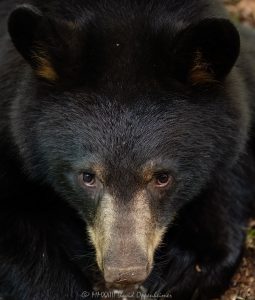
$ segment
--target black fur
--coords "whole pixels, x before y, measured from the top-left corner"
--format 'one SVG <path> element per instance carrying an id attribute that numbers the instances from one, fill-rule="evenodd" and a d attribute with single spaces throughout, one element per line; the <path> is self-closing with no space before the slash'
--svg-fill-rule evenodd
<path id="1" fill-rule="evenodd" d="M 168 162 L 164 167 L 173 172 L 176 182 L 175 190 L 162 196 L 161 205 L 155 205 L 160 222 L 169 228 L 155 256 L 154 268 L 143 287 L 151 294 L 171 294 L 173 299 L 210 299 L 222 293 L 236 269 L 242 253 L 247 222 L 255 213 L 254 110 L 255 86 L 255 70 L 253 62 L 255 57 L 255 33 L 241 27 L 241 50 L 239 58 L 239 37 L 233 25 L 225 19 L 226 14 L 217 1 L 201 0 L 107 0 L 47 0 L 34 0 L 14 10 L 19 1 L 0 0 L 0 96 L 0 292 L 7 300 L 82 299 L 82 291 L 91 292 L 95 284 L 103 279 L 95 264 L 94 251 L 88 241 L 85 224 L 91 224 L 96 210 L 95 200 L 78 187 L 74 179 L 76 174 L 86 169 L 90 161 L 103 161 L 107 172 L 107 186 L 126 204 L 138 188 L 137 170 L 149 160 L 159 158 Z M 58 77 L 54 82 L 36 75 L 37 69 L 41 67 L 35 57 L 39 55 L 38 44 L 47 54 Z M 203 54 L 202 68 L 210 80 L 192 82 L 191 74 L 198 51 Z"/>

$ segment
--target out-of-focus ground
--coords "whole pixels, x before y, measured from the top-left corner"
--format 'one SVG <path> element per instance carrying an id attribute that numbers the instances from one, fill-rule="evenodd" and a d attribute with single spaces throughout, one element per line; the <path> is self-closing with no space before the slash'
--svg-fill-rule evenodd
<path id="1" fill-rule="evenodd" d="M 251 221 L 248 230 L 246 245 L 246 249 L 245 250 L 243 259 L 238 271 L 232 280 L 229 290 L 218 300 L 255 300 L 255 221 Z"/>
<path id="2" fill-rule="evenodd" d="M 236 274 L 232 280 L 231 285 L 229 289 L 219 300 L 255 300 L 255 220 L 250 222 L 250 224 L 247 233 L 246 249 L 245 250 L 243 259 L 239 269 Z M 255 0 L 223 0 L 233 19 L 240 22 L 255 28 Z M 255 59 L 254 62 L 255 65 Z"/>
<path id="3" fill-rule="evenodd" d="M 255 27 L 255 0 L 223 0 L 233 18 L 243 23 L 248 24 Z"/>

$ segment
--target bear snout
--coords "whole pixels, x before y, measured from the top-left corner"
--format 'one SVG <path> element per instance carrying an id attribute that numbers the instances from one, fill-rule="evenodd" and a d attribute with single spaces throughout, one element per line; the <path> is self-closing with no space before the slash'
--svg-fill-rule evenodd
<path id="1" fill-rule="evenodd" d="M 147 277 L 149 274 L 149 269 L 148 265 L 144 264 L 145 265 L 137 265 L 125 267 L 119 267 L 115 266 L 105 265 L 104 270 L 104 278 L 106 283 L 112 287 L 118 288 L 120 287 L 139 284 L 145 281 Z"/>

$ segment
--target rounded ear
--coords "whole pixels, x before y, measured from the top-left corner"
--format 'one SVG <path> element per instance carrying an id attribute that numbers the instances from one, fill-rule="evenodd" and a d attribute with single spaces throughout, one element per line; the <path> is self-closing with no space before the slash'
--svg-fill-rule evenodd
<path id="1" fill-rule="evenodd" d="M 36 39 L 36 35 L 41 22 L 42 22 L 42 13 L 35 7 L 31 5 L 22 5 L 15 9 L 10 15 L 8 25 L 9 33 L 14 44 L 16 48 L 27 61 L 31 63 L 31 59 L 33 54 L 34 43 Z"/>
<path id="2" fill-rule="evenodd" d="M 38 78 L 45 80 L 49 83 L 63 82 L 67 83 L 72 82 L 77 82 L 77 79 L 83 78 L 80 74 L 85 68 L 85 64 L 81 63 L 88 60 L 84 59 L 85 38 L 86 36 L 80 27 L 74 21 L 53 19 L 44 14 L 38 9 L 31 5 L 23 5 L 16 8 L 10 15 L 8 26 L 10 36 L 16 48 L 29 64 L 30 64 Z"/>
<path id="3" fill-rule="evenodd" d="M 31 5 L 21 5 L 14 10 L 11 14 L 9 18 L 8 27 L 9 33 L 11 37 L 13 43 L 16 48 L 25 59 L 32 67 L 35 71 L 36 75 L 41 78 L 52 82 L 56 80 L 58 76 L 52 62 L 48 49 L 48 45 L 47 36 L 50 35 L 51 28 L 49 22 L 37 8 Z"/>
<path id="4" fill-rule="evenodd" d="M 189 27 L 179 34 L 176 38 L 172 55 L 173 63 L 172 62 L 174 77 L 183 82 L 187 82 L 195 85 L 214 82 L 223 80 L 229 73 L 234 65 L 239 55 L 240 49 L 240 39 L 238 31 L 229 20 L 223 19 L 212 18 L 203 20 L 195 26 L 193 25 Z"/>

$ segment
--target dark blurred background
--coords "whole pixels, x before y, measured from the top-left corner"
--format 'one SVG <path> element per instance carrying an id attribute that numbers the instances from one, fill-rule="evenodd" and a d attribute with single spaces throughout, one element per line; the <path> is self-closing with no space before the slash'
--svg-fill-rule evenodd
<path id="1" fill-rule="evenodd" d="M 251 220 L 249 227 L 247 230 L 247 236 L 246 247 L 243 260 L 238 272 L 233 279 L 230 289 L 226 293 L 220 300 L 255 300 L 255 220 Z M 247 26 L 255 28 L 255 0 L 222 0 L 226 6 L 229 11 L 232 18 L 234 22 L 239 22 Z"/>

